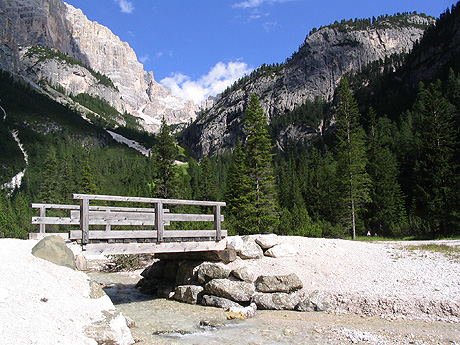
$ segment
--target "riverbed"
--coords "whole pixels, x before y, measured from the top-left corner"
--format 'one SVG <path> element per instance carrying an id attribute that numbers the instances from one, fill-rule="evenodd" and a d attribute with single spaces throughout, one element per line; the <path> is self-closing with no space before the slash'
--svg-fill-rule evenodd
<path id="1" fill-rule="evenodd" d="M 259 311 L 256 317 L 243 320 L 233 319 L 229 320 L 230 313 L 221 309 L 181 303 L 166 299 L 157 299 L 139 292 L 134 286 L 140 278 L 139 271 L 134 272 L 114 273 L 93 272 L 87 273 L 91 278 L 103 284 L 106 292 L 118 310 L 136 323 L 131 329 L 132 335 L 138 344 L 251 344 L 387 344 L 460 344 L 460 330 L 457 323 L 397 319 L 389 320 L 376 317 L 363 317 L 351 314 L 337 314 L 322 312 Z"/>

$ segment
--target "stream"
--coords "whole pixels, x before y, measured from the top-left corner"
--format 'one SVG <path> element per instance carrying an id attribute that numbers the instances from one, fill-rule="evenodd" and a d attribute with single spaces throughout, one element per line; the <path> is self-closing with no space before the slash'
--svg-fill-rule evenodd
<path id="1" fill-rule="evenodd" d="M 182 303 L 171 300 L 154 298 L 139 292 L 134 286 L 140 278 L 139 272 L 112 273 L 88 272 L 89 277 L 105 285 L 104 289 L 118 310 L 135 322 L 135 326 L 130 329 L 137 344 L 239 344 L 243 345 L 270 344 L 451 344 L 460 344 L 460 331 L 457 324 L 416 320 L 395 320 L 391 321 L 375 317 L 362 317 L 355 315 L 340 315 L 322 312 L 259 311 L 256 317 L 244 320 L 226 319 L 230 314 L 222 309 Z"/>

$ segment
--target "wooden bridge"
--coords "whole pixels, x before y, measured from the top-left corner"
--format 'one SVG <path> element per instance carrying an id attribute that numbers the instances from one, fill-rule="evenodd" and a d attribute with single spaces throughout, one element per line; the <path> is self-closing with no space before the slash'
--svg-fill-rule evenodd
<path id="1" fill-rule="evenodd" d="M 227 231 L 221 229 L 223 218 L 221 214 L 221 207 L 227 205 L 223 202 L 167 199 L 102 195 L 73 194 L 73 198 L 80 201 L 80 205 L 42 204 L 31 204 L 32 208 L 39 208 L 39 217 L 32 217 L 32 223 L 39 225 L 39 232 L 29 234 L 29 238 L 37 239 L 51 234 L 46 232 L 46 224 L 52 224 L 73 226 L 78 228 L 65 233 L 64 237 L 81 243 L 84 251 L 89 254 L 107 254 L 174 253 L 212 251 L 225 251 Z M 214 222 L 213 230 L 168 230 L 164 228 L 172 222 Z M 165 205 L 199 206 L 212 208 L 212 214 L 172 213 Z M 51 209 L 68 211 L 68 217 L 53 217 L 47 216 L 46 211 Z M 107 203 L 139 204 L 151 207 L 103 206 Z M 136 227 L 137 230 L 125 230 L 126 227 Z"/>

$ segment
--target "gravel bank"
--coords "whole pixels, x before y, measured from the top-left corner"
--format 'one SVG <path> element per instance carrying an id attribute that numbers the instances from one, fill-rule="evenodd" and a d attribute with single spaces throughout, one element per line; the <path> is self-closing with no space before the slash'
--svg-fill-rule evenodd
<path id="1" fill-rule="evenodd" d="M 339 313 L 352 313 L 369 316 L 378 316 L 391 319 L 398 318 L 437 320 L 456 322 L 460 322 L 460 255 L 448 256 L 443 253 L 424 250 L 407 249 L 407 242 L 360 242 L 332 239 L 320 239 L 296 237 L 280 237 L 282 242 L 293 247 L 298 254 L 292 257 L 276 258 L 265 257 L 259 260 L 238 260 L 230 264 L 230 267 L 245 264 L 257 275 L 283 275 L 295 272 L 304 284 L 303 290 L 308 293 L 318 291 L 335 304 L 331 311 Z M 411 245 L 419 245 L 425 242 L 411 243 Z M 448 243 L 458 245 L 458 241 Z"/>

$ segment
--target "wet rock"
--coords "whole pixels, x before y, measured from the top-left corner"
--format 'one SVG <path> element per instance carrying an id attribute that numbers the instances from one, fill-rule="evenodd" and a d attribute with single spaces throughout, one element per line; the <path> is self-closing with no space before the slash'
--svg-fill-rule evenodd
<path id="1" fill-rule="evenodd" d="M 254 285 L 250 283 L 239 281 L 233 281 L 226 279 L 215 279 L 205 284 L 205 291 L 209 294 L 239 302 L 245 302 L 250 301 L 252 296 L 255 292 Z"/>
<path id="2" fill-rule="evenodd" d="M 224 309 L 228 310 L 231 308 L 238 308 L 242 306 L 236 302 L 233 301 L 226 298 L 210 295 L 203 295 L 201 302 L 202 305 L 215 307 Z"/>
<path id="3" fill-rule="evenodd" d="M 204 263 L 198 266 L 196 271 L 198 283 L 204 284 L 214 279 L 224 279 L 228 278 L 230 274 L 230 270 L 223 266 L 216 263 Z"/>
<path id="4" fill-rule="evenodd" d="M 178 286 L 176 287 L 174 295 L 171 297 L 174 299 L 181 302 L 191 304 L 197 304 L 201 296 L 200 295 L 203 291 L 204 290 L 202 286 L 194 285 L 185 285 L 183 286 Z"/>
<path id="5" fill-rule="evenodd" d="M 66 245 L 64 239 L 58 236 L 47 236 L 38 242 L 32 249 L 32 254 L 38 257 L 54 263 L 61 266 L 68 267 L 76 271 L 75 259 L 73 253 Z"/>
<path id="6" fill-rule="evenodd" d="M 264 234 L 262 235 L 258 235 L 255 237 L 255 241 L 263 250 L 268 249 L 273 247 L 279 244 L 279 240 L 277 235 L 275 234 Z"/>
<path id="7" fill-rule="evenodd" d="M 250 283 L 252 283 L 255 281 L 255 277 L 254 274 L 246 267 L 242 266 L 235 269 L 231 272 L 232 275 L 240 280 Z"/>
<path id="8" fill-rule="evenodd" d="M 220 328 L 225 327 L 225 324 L 216 320 L 200 320 L 199 327 L 206 330 L 215 330 Z"/>
<path id="9" fill-rule="evenodd" d="M 292 273 L 285 276 L 259 276 L 255 283 L 256 291 L 266 293 L 281 292 L 290 293 L 299 290 L 303 287 L 303 284 L 296 274 Z"/>
<path id="10" fill-rule="evenodd" d="M 275 258 L 286 257 L 293 256 L 297 255 L 297 251 L 291 246 L 286 244 L 279 244 L 267 250 L 263 255 Z"/>
<path id="11" fill-rule="evenodd" d="M 104 319 L 90 325 L 85 328 L 85 334 L 89 337 L 95 339 L 98 344 L 106 344 L 129 345 L 134 343 L 134 340 L 128 327 L 127 322 L 124 316 L 120 313 L 114 313 L 114 314 L 104 311 Z"/>

